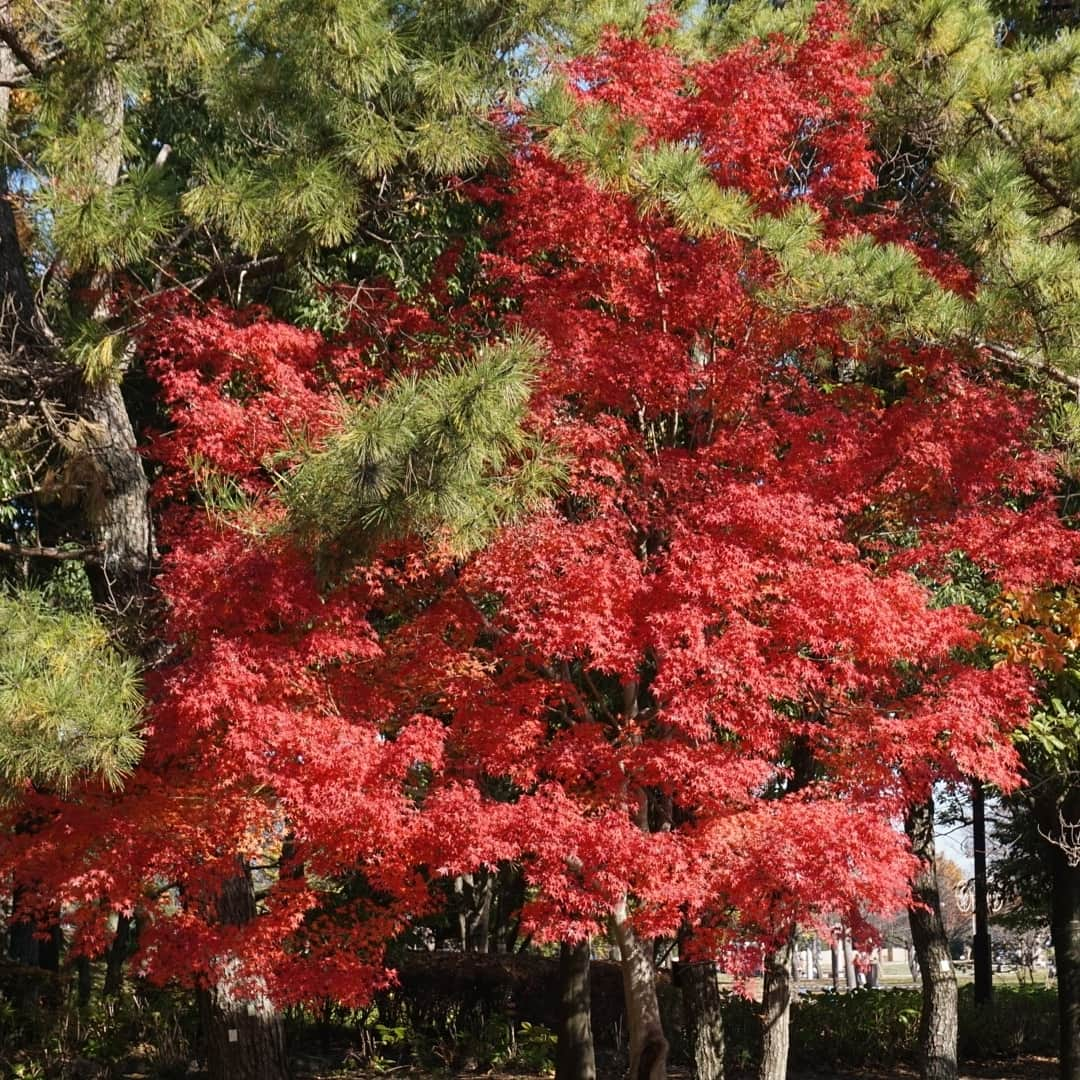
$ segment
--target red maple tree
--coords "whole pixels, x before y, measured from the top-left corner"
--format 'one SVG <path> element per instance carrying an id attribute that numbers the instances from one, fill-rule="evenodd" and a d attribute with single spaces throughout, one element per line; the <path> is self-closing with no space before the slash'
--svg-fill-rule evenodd
<path id="1" fill-rule="evenodd" d="M 1007 788 L 1017 780 L 1009 732 L 1027 715 L 1028 683 L 1020 667 L 972 664 L 978 626 L 970 609 L 934 603 L 956 551 L 1015 589 L 1075 577 L 1075 545 L 1054 512 L 1054 461 L 1028 441 L 1036 404 L 995 382 L 980 356 L 870 335 L 851 343 L 844 304 L 800 310 L 775 299 L 776 260 L 743 235 L 700 229 L 548 144 L 542 131 L 515 117 L 510 168 L 476 191 L 498 211 L 487 277 L 515 307 L 509 321 L 540 337 L 548 347 L 529 424 L 563 449 L 571 471 L 561 498 L 463 563 L 400 541 L 328 589 L 278 524 L 273 474 L 336 427 L 340 391 L 359 398 L 417 359 L 414 330 L 454 334 L 460 311 L 439 319 L 386 298 L 335 343 L 250 311 L 168 304 L 147 325 L 143 342 L 172 424 L 154 443 L 166 560 L 160 581 L 172 654 L 154 675 L 146 758 L 121 797 L 87 788 L 66 799 L 28 794 L 39 830 L 5 836 L 0 858 L 39 883 L 43 902 L 68 902 L 87 950 L 103 946 L 110 910 L 141 912 L 140 969 L 157 978 L 250 980 L 275 1000 L 365 1001 L 386 979 L 381 950 L 408 922 L 433 910 L 438 879 L 513 859 L 532 885 L 524 916 L 536 934 L 556 941 L 614 929 L 628 958 L 642 936 L 689 934 L 699 952 L 778 935 L 833 910 L 890 909 L 905 903 L 912 860 L 894 819 L 936 780 L 974 776 Z M 671 20 L 656 12 L 638 40 L 609 36 L 566 73 L 576 109 L 632 125 L 631 151 L 675 145 L 699 153 L 715 182 L 748 198 L 761 215 L 809 204 L 822 220 L 823 251 L 852 235 L 904 237 L 903 223 L 859 212 L 874 180 L 868 140 L 869 54 L 849 35 L 842 6 L 822 4 L 803 43 L 753 41 L 710 62 L 688 63 L 666 40 Z M 240 860 L 265 866 L 258 918 L 227 922 L 214 902 Z M 964 288 L 964 275 L 927 247 L 914 248 L 938 280 Z"/>

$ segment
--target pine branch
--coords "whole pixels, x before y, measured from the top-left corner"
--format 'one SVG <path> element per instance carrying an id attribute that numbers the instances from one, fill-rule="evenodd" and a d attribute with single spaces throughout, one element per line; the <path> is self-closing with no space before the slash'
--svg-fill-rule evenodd
<path id="1" fill-rule="evenodd" d="M 1034 362 L 1017 349 L 1000 343 L 977 341 L 975 347 L 983 349 L 996 358 L 1016 367 L 1030 370 L 1036 368 L 1051 380 L 1080 394 L 1080 376 L 1073 375 L 1047 362 Z"/>
<path id="2" fill-rule="evenodd" d="M 1026 175 L 1054 200 L 1057 207 L 1070 210 L 1075 213 L 1080 213 L 1080 205 L 1074 196 L 1063 188 L 1040 166 L 1027 155 L 1012 134 L 998 118 L 983 104 L 975 103 L 973 108 L 1005 146 L 1016 151 Z"/>

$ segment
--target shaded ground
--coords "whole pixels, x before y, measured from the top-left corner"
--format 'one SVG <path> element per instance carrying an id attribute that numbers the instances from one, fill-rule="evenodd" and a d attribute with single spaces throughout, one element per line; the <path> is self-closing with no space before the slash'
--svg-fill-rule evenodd
<path id="1" fill-rule="evenodd" d="M 960 1073 L 961 1080 L 1053 1080 L 1057 1075 L 1057 1060 L 1049 1058 L 1026 1057 L 1007 1062 L 962 1066 Z M 454 1074 L 422 1072 L 402 1067 L 379 1072 L 368 1070 L 321 1072 L 299 1072 L 296 1080 L 442 1080 Z M 819 1070 L 792 1070 L 787 1080 L 917 1080 L 917 1071 L 900 1066 L 886 1070 L 864 1069 L 851 1071 Z M 467 1073 L 459 1076 L 477 1080 L 539 1080 L 535 1075 L 492 1071 L 487 1073 Z M 682 1070 L 673 1069 L 668 1072 L 672 1080 L 687 1080 L 689 1074 Z M 728 1073 L 728 1080 L 752 1080 L 753 1073 Z"/>
<path id="2" fill-rule="evenodd" d="M 1054 1080 L 1057 1076 L 1058 1064 L 1056 1059 L 1028 1057 L 1008 1062 L 961 1066 L 960 1080 Z M 916 1070 L 896 1067 L 885 1070 L 858 1070 L 849 1072 L 823 1071 L 794 1071 L 789 1074 L 789 1080 L 916 1080 L 918 1074 Z M 731 1076 L 730 1080 L 748 1080 L 748 1078 Z"/>

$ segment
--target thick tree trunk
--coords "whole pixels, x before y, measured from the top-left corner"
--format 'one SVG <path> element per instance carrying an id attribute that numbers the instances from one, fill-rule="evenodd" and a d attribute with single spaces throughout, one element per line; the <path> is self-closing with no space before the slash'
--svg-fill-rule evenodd
<path id="1" fill-rule="evenodd" d="M 957 1080 L 957 1043 L 958 1033 L 957 986 L 942 918 L 937 878 L 934 839 L 934 809 L 932 799 L 909 809 L 906 826 L 914 853 L 921 859 L 922 869 L 913 885 L 914 904 L 908 911 L 913 944 L 918 960 L 922 983 L 922 1008 L 919 1033 L 919 1067 L 922 1080 Z"/>
<path id="2" fill-rule="evenodd" d="M 64 475 L 80 493 L 82 518 L 77 527 L 101 552 L 86 565 L 95 602 L 108 610 L 128 644 L 142 654 L 137 618 L 148 590 L 154 548 L 146 477 L 130 419 L 117 382 L 108 379 L 94 386 L 65 358 L 61 344 L 38 307 L 19 240 L 13 208 L 9 200 L 6 169 L 3 174 L 0 204 L 0 383 L 16 391 L 3 396 L 36 402 L 43 432 L 63 449 Z M 98 180 L 110 188 L 117 183 L 123 162 L 124 88 L 115 70 L 108 67 L 87 93 L 86 108 L 104 127 L 93 165 Z M 107 275 L 75 268 L 70 285 L 69 312 L 75 319 L 107 319 L 111 284 Z M 18 69 L 9 49 L 0 45 L 0 80 L 9 81 Z M 10 89 L 0 87 L 0 125 L 6 126 Z M 0 0 L 0 18 L 8 19 L 10 0 Z"/>
<path id="3" fill-rule="evenodd" d="M 1059 1016 L 1059 1059 L 1061 1080 L 1080 1080 L 1080 867 L 1071 864 L 1065 851 L 1056 845 L 1051 848 L 1052 893 L 1051 900 L 1051 927 L 1056 969 Z"/>
<path id="4" fill-rule="evenodd" d="M 249 979 L 239 986 L 236 977 L 237 962 L 226 959 L 219 969 L 216 983 L 200 994 L 200 1006 L 206 1041 L 207 1067 L 210 1080 L 288 1080 L 290 1075 L 287 1058 L 282 1018 L 273 1003 Z M 254 893 L 248 869 L 241 864 L 238 874 L 225 882 L 216 901 L 218 917 L 224 924 L 240 926 L 256 917 Z"/>
<path id="5" fill-rule="evenodd" d="M 637 938 L 629 923 L 625 900 L 612 915 L 612 929 L 620 953 L 626 1011 L 629 1031 L 629 1080 L 665 1080 L 669 1044 L 664 1035 L 656 989 L 655 971 L 649 951 Z"/>
<path id="6" fill-rule="evenodd" d="M 79 378 L 72 392 L 72 405 L 83 423 L 80 428 L 80 463 L 88 465 L 83 506 L 92 537 L 102 551 L 101 557 L 87 567 L 95 603 L 118 615 L 131 631 L 127 636 L 137 644 L 139 617 L 149 584 L 154 545 L 148 502 L 148 484 L 129 415 L 118 383 L 109 377 L 99 384 Z M 102 183 L 112 188 L 118 181 L 123 161 L 124 90 L 116 73 L 110 69 L 94 86 L 87 106 L 102 123 L 104 132 L 95 160 L 95 172 Z M 109 298 L 113 286 L 108 274 L 101 271 L 74 275 L 71 287 L 73 316 L 104 321 L 109 317 Z"/>
<path id="7" fill-rule="evenodd" d="M 556 1061 L 556 1080 L 596 1080 L 595 1052 L 591 1021 L 591 998 L 590 975 L 591 949 L 588 939 L 575 943 L 562 942 L 560 949 L 559 979 L 560 983 L 560 1009 Z"/>
<path id="8" fill-rule="evenodd" d="M 765 961 L 762 1010 L 763 1026 L 763 1044 L 762 1057 L 759 1069 L 759 1080 L 786 1080 L 790 1038 L 790 1013 L 794 990 L 791 967 L 794 940 L 790 938 L 781 948 L 767 954 Z"/>
<path id="9" fill-rule="evenodd" d="M 148 484 L 129 415 L 118 384 L 110 383 L 96 387 L 83 385 L 75 395 L 75 409 L 85 422 L 85 459 L 92 472 L 85 502 L 86 519 L 94 542 L 102 549 L 100 559 L 86 566 L 95 602 L 116 615 L 132 631 L 124 635 L 138 648 L 138 630 L 143 602 L 149 588 L 154 546 L 148 502 Z"/>
<path id="10" fill-rule="evenodd" d="M 974 875 L 974 935 L 972 956 L 974 971 L 974 1000 L 978 1005 L 987 1004 L 992 1000 L 992 958 L 989 925 L 989 904 L 986 841 L 985 795 L 982 783 L 975 781 L 972 785 L 973 847 Z"/>
<path id="11" fill-rule="evenodd" d="M 721 988 L 718 965 L 713 960 L 697 963 L 680 963 L 677 968 L 677 980 L 682 993 L 685 1028 L 691 1056 L 691 1072 L 694 1080 L 723 1080 L 725 1051 Z"/>

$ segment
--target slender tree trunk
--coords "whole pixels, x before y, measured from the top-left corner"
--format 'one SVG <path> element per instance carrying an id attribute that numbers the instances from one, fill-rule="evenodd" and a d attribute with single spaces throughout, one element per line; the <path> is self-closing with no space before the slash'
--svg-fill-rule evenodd
<path id="1" fill-rule="evenodd" d="M 495 880 L 495 875 L 489 870 L 481 870 L 482 882 L 480 889 L 479 901 L 471 929 L 471 943 L 473 951 L 486 954 L 490 951 L 491 925 L 491 919 Z"/>
<path id="2" fill-rule="evenodd" d="M 288 1080 L 289 1074 L 282 1017 L 272 1002 L 250 979 L 238 985 L 236 960 L 226 960 L 219 970 L 216 983 L 200 994 L 200 1007 L 207 1046 L 207 1066 L 210 1080 Z M 224 883 L 216 901 L 217 913 L 221 922 L 228 925 L 241 926 L 256 917 L 254 892 L 248 868 L 240 862 L 237 874 Z"/>
<path id="3" fill-rule="evenodd" d="M 857 979 L 854 964 L 854 959 L 851 938 L 848 927 L 842 926 L 842 944 L 846 987 L 849 992 L 857 988 Z"/>
<path id="4" fill-rule="evenodd" d="M 469 951 L 469 922 L 465 890 L 467 875 L 458 875 L 454 878 L 453 887 L 453 903 L 456 910 L 458 944 L 462 952 Z"/>
<path id="5" fill-rule="evenodd" d="M 782 1080 L 786 1079 L 790 1037 L 790 1011 L 794 993 L 791 965 L 793 950 L 793 934 L 784 945 L 766 955 L 764 970 L 762 1014 L 764 1028 L 762 1057 L 759 1069 L 759 1080 Z"/>
<path id="6" fill-rule="evenodd" d="M 591 1022 L 591 994 L 590 979 L 591 947 L 588 939 L 575 943 L 562 942 L 560 949 L 559 979 L 560 983 L 560 1011 L 556 1057 L 556 1080 L 596 1080 L 595 1052 Z"/>
<path id="7" fill-rule="evenodd" d="M 834 936 L 830 949 L 831 963 L 831 975 L 834 993 L 838 993 L 840 988 L 841 952 L 842 946 L 839 937 Z"/>
<path id="8" fill-rule="evenodd" d="M 104 997 L 118 998 L 123 987 L 124 965 L 127 958 L 132 921 L 128 916 L 121 914 L 117 917 L 116 932 L 106 954 L 106 970 L 102 992 Z"/>
<path id="9" fill-rule="evenodd" d="M 77 1004 L 80 1009 L 86 1008 L 90 1004 L 92 992 L 92 971 L 90 958 L 81 954 L 76 960 L 77 986 Z"/>
<path id="10" fill-rule="evenodd" d="M 1056 968 L 1059 1015 L 1059 1059 L 1061 1080 L 1080 1080 L 1080 867 L 1071 864 L 1065 850 L 1054 844 L 1051 849 L 1052 890 L 1051 903 L 1051 926 Z"/>
<path id="11" fill-rule="evenodd" d="M 919 1063 L 921 1080 L 957 1080 L 957 1041 L 958 1035 L 957 986 L 942 918 L 936 871 L 934 839 L 934 809 L 932 799 L 909 809 L 906 826 L 913 850 L 921 861 L 922 868 L 913 885 L 915 904 L 908 910 L 913 943 L 918 960 L 922 983 L 922 1008 L 919 1033 Z"/>
<path id="12" fill-rule="evenodd" d="M 687 1039 L 691 1055 L 691 1069 L 693 1080 L 723 1080 L 725 1051 L 721 988 L 718 965 L 712 960 L 695 963 L 680 963 L 676 968 L 678 985 L 681 989 Z"/>
<path id="13" fill-rule="evenodd" d="M 620 953 L 626 1011 L 629 1031 L 629 1080 L 665 1080 L 669 1045 L 664 1035 L 656 989 L 655 971 L 649 951 L 637 937 L 629 923 L 625 900 L 612 915 L 612 929 Z"/>
<path id="14" fill-rule="evenodd" d="M 985 795 L 982 783 L 975 781 L 972 786 L 974 886 L 974 935 L 972 956 L 974 971 L 974 1000 L 977 1005 L 988 1004 L 992 998 L 992 965 L 991 942 L 989 927 L 989 904 L 986 841 Z"/>

